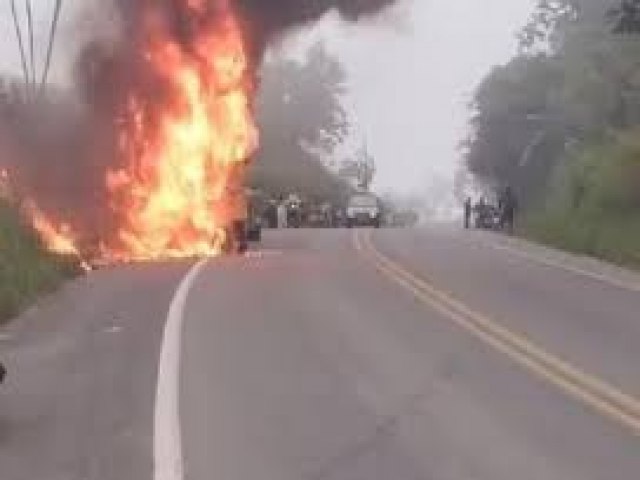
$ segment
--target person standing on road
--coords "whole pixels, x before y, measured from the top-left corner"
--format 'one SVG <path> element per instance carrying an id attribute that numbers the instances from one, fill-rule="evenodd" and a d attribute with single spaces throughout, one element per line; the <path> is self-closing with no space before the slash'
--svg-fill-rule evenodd
<path id="1" fill-rule="evenodd" d="M 240 187 L 231 191 L 229 204 L 232 217 L 230 232 L 231 236 L 232 252 L 240 254 L 244 254 L 248 247 L 246 231 L 248 227 L 249 205 L 245 194 Z"/>
<path id="2" fill-rule="evenodd" d="M 474 207 L 475 215 L 475 220 L 476 228 L 485 228 L 486 222 L 486 213 L 487 207 L 486 202 L 484 197 L 480 197 L 480 198 Z"/>
<path id="3" fill-rule="evenodd" d="M 284 198 L 281 198 L 277 206 L 277 227 L 280 229 L 284 229 L 288 227 L 288 213 L 286 204 Z"/>
<path id="4" fill-rule="evenodd" d="M 274 229 L 278 227 L 277 205 L 279 205 L 275 199 L 269 199 L 265 210 L 264 217 L 266 221 L 268 228 Z"/>
<path id="5" fill-rule="evenodd" d="M 464 203 L 464 228 L 469 230 L 470 226 L 471 219 L 472 213 L 472 201 L 470 197 L 467 197 Z"/>
<path id="6" fill-rule="evenodd" d="M 332 219 L 333 227 L 335 228 L 342 227 L 345 225 L 344 218 L 344 212 L 342 208 L 343 207 L 337 206 L 333 208 L 332 213 Z"/>
<path id="7" fill-rule="evenodd" d="M 517 207 L 517 200 L 515 195 L 510 186 L 507 186 L 504 191 L 499 201 L 500 219 L 500 228 L 510 234 L 512 234 L 514 230 L 515 218 Z"/>

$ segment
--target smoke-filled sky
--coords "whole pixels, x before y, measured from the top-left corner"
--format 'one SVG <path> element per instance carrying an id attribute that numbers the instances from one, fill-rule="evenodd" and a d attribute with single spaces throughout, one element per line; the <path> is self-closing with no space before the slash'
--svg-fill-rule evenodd
<path id="1" fill-rule="evenodd" d="M 332 49 L 347 66 L 351 85 L 350 103 L 379 166 L 377 184 L 381 189 L 418 192 L 451 177 L 460 159 L 457 147 L 466 134 L 466 122 L 469 116 L 467 106 L 473 88 L 492 65 L 505 62 L 515 51 L 514 35 L 523 24 L 532 7 L 533 0 L 399 0 L 399 5 L 384 17 L 364 25 L 347 25 L 333 16 L 326 17 L 314 30 L 295 34 L 286 43 L 286 48 L 298 49 L 318 38 L 326 39 Z M 88 0 L 66 0 L 62 20 L 60 42 L 54 64 L 54 76 L 62 80 L 68 65 L 64 57 L 74 49 L 74 41 L 82 32 L 82 26 L 74 18 L 80 6 L 86 8 Z M 8 1 L 0 4 L 0 72 L 19 72 L 20 68 Z M 44 48 L 48 22 L 52 14 L 53 0 L 35 1 L 37 44 Z M 272 4 L 259 0 L 245 0 L 247 4 Z M 379 0 L 370 3 L 386 3 Z"/>

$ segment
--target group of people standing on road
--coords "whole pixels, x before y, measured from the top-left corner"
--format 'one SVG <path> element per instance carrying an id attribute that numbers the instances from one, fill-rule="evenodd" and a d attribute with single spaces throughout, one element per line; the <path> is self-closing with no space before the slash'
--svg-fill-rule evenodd
<path id="1" fill-rule="evenodd" d="M 280 197 L 269 199 L 262 210 L 262 216 L 266 227 L 283 229 L 290 228 L 313 227 L 335 227 L 342 223 L 342 213 L 341 209 L 330 203 L 326 202 L 322 203 L 309 200 L 304 201 L 300 196 L 293 194 L 288 196 L 282 195 Z"/>
<path id="2" fill-rule="evenodd" d="M 512 188 L 508 186 L 498 195 L 497 204 L 493 204 L 486 201 L 485 197 L 480 197 L 474 206 L 471 197 L 467 197 L 464 203 L 464 226 L 466 230 L 472 227 L 472 220 L 475 228 L 505 231 L 509 233 L 513 233 L 518 205 L 516 196 Z"/>
<path id="3" fill-rule="evenodd" d="M 263 215 L 267 228 L 294 228 L 302 226 L 302 202 L 297 196 L 293 195 L 286 197 L 284 195 L 279 198 L 269 200 L 264 210 Z"/>

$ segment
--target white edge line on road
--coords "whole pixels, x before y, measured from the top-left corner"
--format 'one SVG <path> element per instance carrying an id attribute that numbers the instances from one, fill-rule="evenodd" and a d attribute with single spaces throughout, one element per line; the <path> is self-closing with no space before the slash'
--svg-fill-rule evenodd
<path id="1" fill-rule="evenodd" d="M 197 276 L 207 263 L 209 259 L 204 259 L 192 267 L 181 282 L 173 297 L 168 313 L 164 331 L 158 369 L 154 416 L 154 443 L 153 447 L 154 473 L 154 480 L 184 480 L 184 469 L 182 451 L 181 429 L 179 415 L 179 383 L 181 356 L 181 347 L 185 305 L 190 290 Z"/>
<path id="2" fill-rule="evenodd" d="M 630 281 L 618 280 L 608 275 L 590 271 L 582 268 L 566 264 L 560 261 L 556 261 L 551 259 L 547 259 L 539 255 L 526 252 L 512 246 L 495 244 L 490 242 L 482 241 L 481 244 L 497 251 L 503 251 L 531 262 L 545 266 L 562 270 L 575 275 L 584 277 L 619 288 L 635 292 L 640 292 L 640 284 Z"/>

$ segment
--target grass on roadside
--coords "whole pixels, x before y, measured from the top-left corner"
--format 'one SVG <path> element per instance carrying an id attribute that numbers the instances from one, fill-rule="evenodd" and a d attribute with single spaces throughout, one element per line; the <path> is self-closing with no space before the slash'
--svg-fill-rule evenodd
<path id="1" fill-rule="evenodd" d="M 625 266 L 640 269 L 640 130 L 632 130 L 602 144 L 585 148 L 559 168 L 544 206 L 530 213 L 524 222 L 523 231 L 524 235 L 538 241 L 571 251 L 601 258 Z"/>
<path id="2" fill-rule="evenodd" d="M 530 217 L 523 228 L 523 233 L 527 238 L 565 250 L 576 253 L 597 257 L 619 265 L 634 268 L 640 270 L 640 218 L 622 218 L 586 219 L 569 215 L 565 213 L 551 214 L 547 213 Z"/>
<path id="3" fill-rule="evenodd" d="M 33 231 L 22 223 L 14 207 L 0 200 L 0 323 L 6 322 L 34 302 L 39 295 L 53 291 L 65 279 L 76 273 L 77 269 L 73 262 L 46 252 Z"/>

